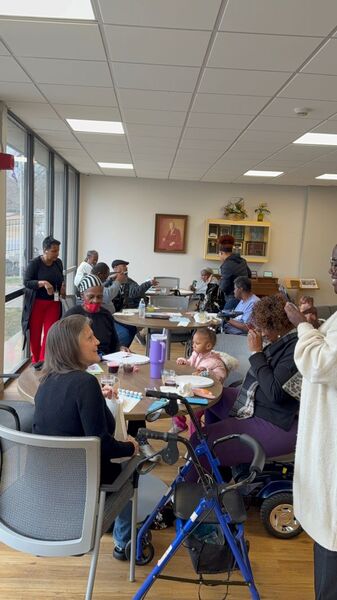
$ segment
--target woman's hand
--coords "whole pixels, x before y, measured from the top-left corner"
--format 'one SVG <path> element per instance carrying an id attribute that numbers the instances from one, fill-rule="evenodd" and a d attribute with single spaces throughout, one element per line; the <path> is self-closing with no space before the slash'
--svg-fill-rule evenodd
<path id="1" fill-rule="evenodd" d="M 117 398 L 118 392 L 118 391 L 114 389 L 115 388 L 109 385 L 104 385 L 104 386 L 102 389 L 102 393 L 105 399 L 106 398 L 110 399 L 114 398 Z"/>
<path id="2" fill-rule="evenodd" d="M 48 281 L 44 281 L 43 284 L 43 286 L 46 290 L 48 295 L 53 295 L 54 293 L 54 289 L 52 285 Z"/>
<path id="3" fill-rule="evenodd" d="M 247 337 L 248 343 L 248 347 L 251 353 L 252 352 L 260 352 L 263 350 L 262 337 L 261 333 L 253 329 L 249 329 Z"/>
<path id="4" fill-rule="evenodd" d="M 63 298 L 65 298 L 66 294 L 65 284 L 64 281 L 61 285 L 60 292 L 60 296 Z"/>
<path id="5" fill-rule="evenodd" d="M 296 327 L 301 323 L 303 322 L 307 322 L 305 317 L 303 313 L 301 313 L 296 305 L 290 302 L 287 302 L 284 309 L 290 322 Z"/>
<path id="6" fill-rule="evenodd" d="M 179 357 L 178 359 L 177 357 L 176 363 L 179 365 L 185 365 L 187 364 L 187 360 L 185 358 L 181 357 Z"/>
<path id="7" fill-rule="evenodd" d="M 134 446 L 134 454 L 132 455 L 135 455 L 139 453 L 139 445 L 137 441 L 133 437 L 128 435 L 126 441 L 133 444 Z"/>

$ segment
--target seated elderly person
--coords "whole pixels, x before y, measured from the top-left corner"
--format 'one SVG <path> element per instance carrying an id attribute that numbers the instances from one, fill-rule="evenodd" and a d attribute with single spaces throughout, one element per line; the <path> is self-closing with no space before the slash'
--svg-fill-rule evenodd
<path id="1" fill-rule="evenodd" d="M 260 300 L 251 290 L 252 285 L 249 277 L 241 276 L 234 279 L 234 297 L 240 300 L 234 311 L 242 312 L 242 314 L 228 320 L 224 327 L 224 332 L 231 334 L 247 334 L 248 332 L 254 306 Z"/>
<path id="2" fill-rule="evenodd" d="M 224 388 L 221 399 L 212 407 L 205 411 L 205 432 L 210 447 L 216 439 L 231 434 L 248 434 L 260 442 L 265 451 L 267 458 L 292 452 L 295 448 L 299 402 L 285 390 L 286 384 L 297 371 L 294 359 L 294 351 L 297 340 L 297 333 L 284 311 L 285 301 L 281 296 L 276 296 L 264 297 L 254 306 L 252 317 L 254 328 L 249 330 L 247 340 L 251 355 L 249 359 L 251 366 L 243 381 L 241 388 Z M 216 452 L 222 466 L 229 467 L 248 462 L 251 458 L 250 450 L 234 440 L 217 446 Z M 191 439 L 194 446 L 198 443 L 194 434 Z M 264 345 L 263 340 L 267 340 L 268 344 Z"/>
<path id="3" fill-rule="evenodd" d="M 103 483 L 112 483 L 120 472 L 120 464 L 110 462 L 112 458 L 130 457 L 138 452 L 138 443 L 130 437 L 124 442 L 114 439 L 115 421 L 105 402 L 105 397 L 112 397 L 112 388 L 105 386 L 102 391 L 96 377 L 86 372 L 88 366 L 99 361 L 98 352 L 99 340 L 95 337 L 89 317 L 78 314 L 74 314 L 55 323 L 48 332 L 45 361 L 41 381 L 35 399 L 35 409 L 32 433 L 51 436 L 98 436 L 101 441 L 101 479 Z M 124 549 L 131 536 L 131 503 L 128 503 L 115 520 L 113 534 L 115 545 L 113 556 L 118 559 L 125 560 Z"/>
<path id="4" fill-rule="evenodd" d="M 194 281 L 190 288 L 196 294 L 201 294 L 205 295 L 207 291 L 208 284 L 213 283 L 218 285 L 218 279 L 214 276 L 212 268 L 205 268 L 201 270 L 200 276 L 200 280 Z"/>
<path id="5" fill-rule="evenodd" d="M 86 257 L 80 264 L 77 269 L 74 280 L 74 284 L 77 288 L 82 278 L 86 275 L 91 273 L 92 269 L 98 261 L 98 252 L 95 250 L 88 250 Z"/>

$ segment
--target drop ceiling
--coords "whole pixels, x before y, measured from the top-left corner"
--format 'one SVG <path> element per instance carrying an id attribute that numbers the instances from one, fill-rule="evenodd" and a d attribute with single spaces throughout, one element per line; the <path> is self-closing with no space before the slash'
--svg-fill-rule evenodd
<path id="1" fill-rule="evenodd" d="M 337 0 L 295 0 L 92 0 L 95 20 L 88 21 L 0 16 L 0 99 L 19 117 L 82 173 L 94 174 L 220 182 L 273 183 L 280 185 L 333 185 L 337 183 L 315 179 L 319 174 L 337 172 L 337 147 L 293 146 L 293 141 L 307 132 L 337 133 Z M 125 136 L 73 132 L 65 118 L 123 121 Z M 244 172 L 251 169 L 283 171 L 283 175 L 275 180 L 243 177 Z M 97 162 L 133 163 L 134 171 L 99 169 Z M 294 108 L 307 108 L 306 118 L 296 115 Z"/>

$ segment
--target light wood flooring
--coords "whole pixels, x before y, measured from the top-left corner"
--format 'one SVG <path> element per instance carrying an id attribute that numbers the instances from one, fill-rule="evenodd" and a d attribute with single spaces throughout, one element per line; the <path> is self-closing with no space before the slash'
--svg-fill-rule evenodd
<path id="1" fill-rule="evenodd" d="M 313 600 L 312 563 L 312 542 L 304 533 L 292 540 L 279 540 L 268 535 L 260 522 L 258 508 L 250 507 L 245 528 L 246 536 L 250 542 L 250 557 L 256 583 L 262 600 Z M 89 557 L 51 558 L 39 558 L 14 551 L 0 543 L 0 599 L 8 600 L 82 600 L 84 596 L 89 565 Z M 111 536 L 105 535 L 102 540 L 94 591 L 93 600 L 130 600 L 151 568 L 151 564 L 136 569 L 136 582 L 131 584 L 128 580 L 128 564 L 119 562 L 112 558 L 112 545 Z M 191 584 L 177 583 L 157 580 L 147 596 L 147 600 L 194 600 L 198 598 L 198 587 Z M 169 563 L 165 571 L 166 574 L 188 576 L 194 576 L 187 550 L 181 549 Z M 171 528 L 153 533 L 153 541 L 156 551 L 155 558 L 158 559 L 173 538 L 174 530 Z M 223 600 L 226 591 L 224 587 L 201 589 L 201 600 Z M 174 478 L 177 467 L 161 464 L 155 467 L 154 473 L 168 483 Z M 227 596 L 228 600 L 248 600 L 250 596 L 246 588 L 232 588 Z M 13 382 L 4 391 L 4 400 L 17 397 L 16 386 Z M 183 355 L 182 345 L 174 344 L 172 358 Z M 168 427 L 169 421 L 163 420 L 151 425 L 153 428 L 164 429 Z M 131 348 L 138 353 L 142 352 L 142 347 L 136 343 Z"/>

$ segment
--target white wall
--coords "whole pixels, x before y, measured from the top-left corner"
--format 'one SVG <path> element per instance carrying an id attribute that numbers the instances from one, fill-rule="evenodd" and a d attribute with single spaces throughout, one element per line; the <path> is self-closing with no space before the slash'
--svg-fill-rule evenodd
<path id="1" fill-rule="evenodd" d="M 335 299 L 328 276 L 328 260 L 332 248 L 337 241 L 334 225 L 337 221 L 337 188 L 258 185 L 240 185 L 96 176 L 81 176 L 80 209 L 79 258 L 85 255 L 87 249 L 95 248 L 99 251 L 100 259 L 110 264 L 114 258 L 123 258 L 130 261 L 129 274 L 139 282 L 152 275 L 171 275 L 180 277 L 182 287 L 188 286 L 204 266 L 217 267 L 218 261 L 204 261 L 205 222 L 207 218 L 223 218 L 223 206 L 234 197 L 243 197 L 250 216 L 254 220 L 254 209 L 258 203 L 266 201 L 271 211 L 270 220 L 272 224 L 271 234 L 270 259 L 268 263 L 249 265 L 262 275 L 264 270 L 271 270 L 277 277 L 316 277 L 321 287 L 315 294 L 317 303 L 334 303 Z M 155 213 L 188 215 L 188 238 L 186 254 L 165 254 L 153 252 Z"/>

